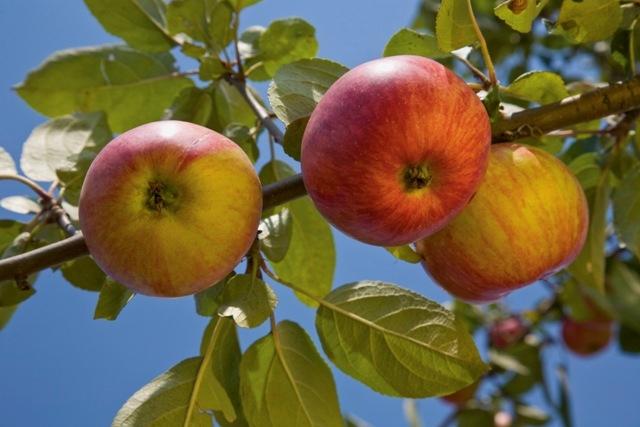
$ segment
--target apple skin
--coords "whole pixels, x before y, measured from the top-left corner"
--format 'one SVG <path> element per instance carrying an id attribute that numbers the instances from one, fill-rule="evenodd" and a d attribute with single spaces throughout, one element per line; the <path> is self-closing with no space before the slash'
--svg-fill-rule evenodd
<path id="1" fill-rule="evenodd" d="M 599 352 L 608 346 L 613 336 L 613 322 L 610 320 L 595 320 L 583 322 L 579 322 L 565 316 L 562 323 L 562 334 L 563 340 L 568 348 L 574 353 L 581 356 L 589 356 Z"/>
<path id="2" fill-rule="evenodd" d="M 512 316 L 507 318 L 498 320 L 492 325 L 489 331 L 489 339 L 491 346 L 497 349 L 504 349 L 520 341 L 525 336 L 528 331 L 528 329 L 519 316 Z"/>
<path id="3" fill-rule="evenodd" d="M 477 381 L 472 384 L 453 393 L 445 396 L 441 396 L 441 399 L 451 404 L 458 406 L 462 406 L 474 397 L 481 381 Z"/>
<path id="4" fill-rule="evenodd" d="M 332 85 L 313 111 L 303 136 L 301 152 L 301 166 L 305 185 L 311 198 L 322 215 L 337 228 L 352 237 L 366 243 L 383 246 L 395 246 L 413 242 L 440 229 L 466 205 L 478 186 L 486 170 L 491 136 L 490 122 L 482 103 L 465 82 L 439 63 L 426 58 L 414 56 L 394 56 L 367 62 L 347 72 Z"/>
<path id="5" fill-rule="evenodd" d="M 205 127 L 181 121 L 158 121 L 137 127 L 118 136 L 103 148 L 90 166 L 82 188 L 79 206 L 80 225 L 89 251 L 98 265 L 110 276 L 136 292 L 148 295 L 170 297 L 183 296 L 201 291 L 216 283 L 230 272 L 249 249 L 255 238 L 261 214 L 262 198 L 260 182 L 250 161 L 241 149 L 229 139 Z"/>
<path id="6" fill-rule="evenodd" d="M 493 301 L 516 289 L 544 278 L 565 267 L 575 259 L 584 244 L 588 227 L 588 208 L 586 198 L 578 181 L 561 161 L 543 150 L 514 143 L 492 144 L 488 170 L 482 183 L 466 208 L 441 231 L 416 243 L 416 249 L 423 259 L 423 266 L 435 281 L 451 294 L 466 301 L 480 303 Z"/>

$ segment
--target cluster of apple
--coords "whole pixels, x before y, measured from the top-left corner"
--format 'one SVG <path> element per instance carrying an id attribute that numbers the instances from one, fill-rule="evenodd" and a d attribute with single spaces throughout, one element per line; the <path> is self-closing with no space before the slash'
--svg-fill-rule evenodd
<path id="1" fill-rule="evenodd" d="M 426 269 L 439 284 L 456 297 L 475 302 L 488 302 L 563 268 L 576 257 L 584 242 L 588 223 L 587 203 L 579 183 L 561 161 L 541 150 L 517 144 L 491 144 L 491 124 L 481 101 L 466 83 L 436 61 L 414 56 L 395 56 L 365 63 L 344 74 L 325 94 L 311 116 L 303 137 L 301 164 L 305 185 L 318 210 L 338 229 L 363 242 L 387 247 L 414 243 Z M 139 293 L 163 296 L 178 296 L 199 292 L 226 276 L 242 258 L 255 239 L 262 208 L 261 184 L 249 160 L 235 143 L 210 129 L 184 122 L 168 121 L 146 124 L 118 136 L 98 154 L 86 176 L 80 200 L 80 223 L 89 249 L 97 264 L 114 278 Z"/>

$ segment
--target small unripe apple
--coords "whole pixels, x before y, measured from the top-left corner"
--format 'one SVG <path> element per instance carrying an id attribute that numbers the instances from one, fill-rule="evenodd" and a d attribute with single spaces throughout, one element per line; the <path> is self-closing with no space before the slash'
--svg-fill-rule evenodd
<path id="1" fill-rule="evenodd" d="M 136 292 L 150 295 L 172 297 L 196 293 L 214 284 L 228 274 L 248 250 L 255 238 L 261 214 L 262 201 L 261 186 L 252 164 L 242 150 L 229 139 L 205 127 L 181 121 L 162 121 L 145 124 L 121 134 L 104 147 L 90 166 L 82 188 L 79 206 L 79 219 L 88 249 L 96 262 L 107 274 Z"/>
<path id="2" fill-rule="evenodd" d="M 472 384 L 453 393 L 445 396 L 442 396 L 441 399 L 451 404 L 459 406 L 463 405 L 474 397 L 481 381 L 477 381 Z"/>
<path id="3" fill-rule="evenodd" d="M 489 119 L 482 103 L 466 83 L 438 62 L 418 56 L 394 56 L 367 62 L 349 71 L 334 83 L 322 98 L 313 112 L 304 133 L 301 152 L 301 166 L 305 185 L 312 200 L 326 219 L 343 232 L 361 241 L 375 245 L 394 246 L 413 242 L 440 229 L 466 205 L 478 186 L 486 170 L 491 134 Z"/>
<path id="4" fill-rule="evenodd" d="M 613 322 L 610 320 L 578 322 L 566 316 L 562 323 L 562 336 L 567 348 L 577 355 L 586 356 L 592 355 L 602 350 L 608 346 L 613 336 Z"/>
<path id="5" fill-rule="evenodd" d="M 511 316 L 507 318 L 498 320 L 490 326 L 489 335 L 490 345 L 497 349 L 504 349 L 520 341 L 528 331 L 528 329 L 519 316 Z"/>
<path id="6" fill-rule="evenodd" d="M 559 159 L 540 149 L 512 143 L 492 145 L 488 170 L 482 183 L 467 207 L 442 230 L 416 243 L 416 249 L 423 259 L 423 265 L 434 280 L 450 293 L 463 300 L 474 302 L 486 302 L 495 300 L 516 289 L 551 275 L 571 263 L 579 253 L 585 241 L 588 225 L 588 209 L 585 195 L 577 179 Z"/>

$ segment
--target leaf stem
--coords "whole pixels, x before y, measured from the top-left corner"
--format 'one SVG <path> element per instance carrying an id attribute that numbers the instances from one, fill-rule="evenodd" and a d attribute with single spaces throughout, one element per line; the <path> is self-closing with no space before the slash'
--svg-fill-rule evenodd
<path id="1" fill-rule="evenodd" d="M 468 12 L 475 32 L 479 42 L 483 58 L 489 74 L 489 79 L 492 87 L 497 84 L 497 79 L 495 69 L 491 58 L 489 52 L 487 44 L 485 39 L 475 17 L 472 6 L 471 0 L 466 0 Z"/>

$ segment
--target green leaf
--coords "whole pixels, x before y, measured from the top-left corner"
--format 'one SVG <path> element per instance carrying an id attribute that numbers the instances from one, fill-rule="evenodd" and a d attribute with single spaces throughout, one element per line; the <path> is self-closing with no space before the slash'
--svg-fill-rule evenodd
<path id="1" fill-rule="evenodd" d="M 515 412 L 516 416 L 515 421 L 515 425 L 521 425 L 530 426 L 543 425 L 547 424 L 550 420 L 550 416 L 546 412 L 539 408 L 534 406 L 520 404 L 515 405 Z"/>
<path id="2" fill-rule="evenodd" d="M 256 137 L 253 130 L 243 124 L 231 123 L 225 127 L 223 134 L 239 145 L 252 162 L 255 163 L 259 157 L 259 149 L 256 142 Z"/>
<path id="3" fill-rule="evenodd" d="M 13 315 L 17 309 L 18 307 L 16 304 L 15 306 L 5 307 L 0 307 L 0 331 L 5 328 L 10 321 Z"/>
<path id="4" fill-rule="evenodd" d="M 486 95 L 482 100 L 484 106 L 489 116 L 492 123 L 496 122 L 498 120 L 502 117 L 500 109 L 501 103 L 501 98 L 500 93 L 498 87 L 493 87 L 489 89 Z"/>
<path id="5" fill-rule="evenodd" d="M 17 174 L 16 166 L 14 161 L 10 154 L 2 147 L 0 147 L 0 174 Z"/>
<path id="6" fill-rule="evenodd" d="M 228 70 L 223 63 L 218 57 L 212 57 L 209 55 L 196 55 L 200 61 L 200 65 L 198 73 L 200 80 L 207 81 L 216 80 L 222 77 Z"/>
<path id="7" fill-rule="evenodd" d="M 131 46 L 138 49 L 151 52 L 167 51 L 173 47 L 174 43 L 166 32 L 165 12 L 166 6 L 163 0 L 84 0 L 86 5 L 107 32 L 123 39 Z"/>
<path id="8" fill-rule="evenodd" d="M 164 119 L 179 120 L 186 121 L 202 125 L 206 125 L 210 120 L 213 110 L 213 100 L 211 95 L 208 91 L 194 87 L 187 87 L 182 89 L 171 105 L 164 113 Z"/>
<path id="9" fill-rule="evenodd" d="M 513 96 L 542 104 L 552 103 L 563 99 L 570 96 L 560 75 L 546 71 L 531 71 L 521 75 L 507 87 L 506 93 Z"/>
<path id="10" fill-rule="evenodd" d="M 75 287 L 89 291 L 100 291 L 106 279 L 106 276 L 93 260 L 90 256 L 83 256 L 64 263 L 61 267 L 61 272 L 64 278 Z"/>
<path id="11" fill-rule="evenodd" d="M 115 320 L 126 305 L 133 297 L 135 294 L 131 290 L 109 278 L 107 278 L 100 290 L 98 301 L 94 313 L 94 319 L 98 319 Z"/>
<path id="12" fill-rule="evenodd" d="M 231 5 L 235 8 L 235 10 L 239 11 L 244 8 L 251 6 L 258 3 L 262 1 L 263 0 L 228 0 Z"/>
<path id="13" fill-rule="evenodd" d="M 594 152 L 588 152 L 578 156 L 567 165 L 579 181 L 584 190 L 586 190 L 597 186 L 600 179 L 601 169 L 598 163 L 600 156 Z"/>
<path id="14" fill-rule="evenodd" d="M 333 378 L 330 370 L 315 348 L 311 340 L 303 329 L 292 321 L 283 321 L 278 324 L 275 331 L 252 344 L 243 356 L 240 367 L 242 403 L 250 425 L 257 427 L 268 427 L 339 426 L 343 425 Z"/>
<path id="15" fill-rule="evenodd" d="M 556 369 L 556 375 L 558 380 L 559 396 L 559 411 L 562 422 L 565 427 L 572 427 L 573 425 L 571 413 L 570 396 L 570 389 L 567 371 L 563 365 L 558 365 Z"/>
<path id="16" fill-rule="evenodd" d="M 511 395 L 518 395 L 526 393 L 536 385 L 541 383 L 543 378 L 542 365 L 540 353 L 540 344 L 537 340 L 532 342 L 526 341 L 512 345 L 508 348 L 503 350 L 504 353 L 510 356 L 519 362 L 529 370 L 526 374 L 516 373 L 506 382 L 503 388 L 505 392 Z"/>
<path id="17" fill-rule="evenodd" d="M 287 125 L 298 119 L 309 117 L 323 95 L 338 78 L 348 71 L 346 67 L 335 62 L 324 59 L 315 58 L 313 59 L 304 59 L 284 66 L 276 73 L 268 91 L 269 101 L 275 114 Z"/>
<path id="18" fill-rule="evenodd" d="M 326 296 L 317 313 L 316 328 L 326 355 L 344 372 L 379 392 L 388 395 L 414 398 L 447 395 L 471 384 L 487 371 L 487 366 L 482 362 L 474 342 L 463 323 L 454 317 L 453 313 L 418 294 L 391 284 L 379 282 L 363 281 L 342 286 Z"/>
<path id="19" fill-rule="evenodd" d="M 217 315 L 218 309 L 220 305 L 223 292 L 228 282 L 236 273 L 232 272 L 219 282 L 212 286 L 194 295 L 196 306 L 196 311 L 200 316 L 210 317 Z"/>
<path id="20" fill-rule="evenodd" d="M 563 0 L 556 25 L 552 32 L 563 35 L 572 43 L 589 43 L 606 39 L 612 36 L 622 22 L 622 11 L 617 0 L 585 0 L 579 1 L 567 0 Z"/>
<path id="21" fill-rule="evenodd" d="M 531 31 L 533 21 L 534 21 L 546 3 L 546 1 L 541 1 L 538 3 L 534 0 L 506 0 L 495 7 L 494 11 L 495 15 L 504 21 L 513 29 L 522 33 L 527 33 Z"/>
<path id="22" fill-rule="evenodd" d="M 204 43 L 214 52 L 219 52 L 229 44 L 233 34 L 231 26 L 233 8 L 228 2 L 217 0 L 172 0 L 167 9 L 167 25 L 170 33 L 182 41 L 186 35 L 189 40 L 196 40 Z"/>
<path id="23" fill-rule="evenodd" d="M 4 219 L 0 219 L 0 253 L 4 253 L 4 252 L 22 232 L 24 224 L 14 220 Z"/>
<path id="24" fill-rule="evenodd" d="M 0 307 L 10 307 L 19 304 L 34 295 L 36 291 L 32 286 L 19 286 L 15 280 L 7 280 L 3 281 L 0 281 Z"/>
<path id="25" fill-rule="evenodd" d="M 258 278 L 247 274 L 236 275 L 229 280 L 225 288 L 221 297 L 221 305 L 218 311 L 220 316 L 232 317 L 236 324 L 241 327 L 250 328 L 256 327 L 263 323 L 270 315 L 275 308 L 277 301 L 276 295 L 273 291 L 265 282 Z"/>
<path id="26" fill-rule="evenodd" d="M 621 324 L 618 329 L 618 340 L 619 346 L 621 351 L 628 353 L 635 354 L 640 353 L 640 332 L 637 331 L 629 327 L 624 324 Z M 0 330 L 2 326 L 2 312 L 0 308 Z"/>
<path id="27" fill-rule="evenodd" d="M 194 85 L 191 80 L 177 73 L 174 64 L 174 59 L 169 53 L 151 54 L 138 51 L 122 46 L 107 45 L 59 51 L 48 58 L 39 67 L 29 73 L 24 81 L 15 87 L 19 95 L 34 109 L 47 116 L 58 116 L 78 111 L 82 112 L 103 111 L 107 114 L 110 128 L 116 132 L 121 132 L 141 124 L 160 119 L 164 110 L 168 107 L 182 88 Z"/>
<path id="28" fill-rule="evenodd" d="M 155 378 L 132 396 L 117 413 L 112 424 L 113 427 L 155 427 L 182 426 L 185 418 L 188 404 L 193 389 L 196 373 L 201 363 L 202 357 L 194 357 L 182 361 L 166 372 Z M 209 415 L 195 410 L 190 426 L 197 427 L 211 427 L 211 419 Z"/>
<path id="29" fill-rule="evenodd" d="M 287 154 L 294 159 L 300 161 L 301 155 L 301 148 L 303 136 L 310 117 L 304 117 L 296 120 L 287 125 L 282 144 L 285 152 Z"/>
<path id="30" fill-rule="evenodd" d="M 255 114 L 246 101 L 239 93 L 237 89 L 232 86 L 224 80 L 219 80 L 214 87 L 214 101 L 216 113 L 216 118 L 219 122 L 222 130 L 228 125 L 232 123 L 239 124 L 252 128 L 255 124 L 257 120 Z M 254 97 L 262 103 L 258 94 L 253 92 Z M 249 86 L 247 90 L 252 90 Z"/>
<path id="31" fill-rule="evenodd" d="M 485 409 L 477 408 L 464 408 L 458 412 L 456 417 L 457 427 L 494 427 L 495 423 L 494 418 L 495 416 L 493 412 Z"/>
<path id="32" fill-rule="evenodd" d="M 282 261 L 286 254 L 291 240 L 293 225 L 291 214 L 288 208 L 284 207 L 276 210 L 273 214 L 269 215 L 261 221 L 259 228 L 259 235 L 261 250 L 266 255 L 269 260 L 276 262 Z"/>
<path id="33" fill-rule="evenodd" d="M 22 196 L 10 196 L 0 200 L 0 206 L 9 211 L 20 214 L 33 214 L 37 213 L 41 211 L 41 207 L 39 203 L 30 198 Z"/>
<path id="34" fill-rule="evenodd" d="M 404 246 L 385 247 L 386 250 L 396 258 L 410 263 L 419 263 L 422 259 L 420 255 L 416 252 L 413 249 L 410 245 L 402 245 Z"/>
<path id="35" fill-rule="evenodd" d="M 609 297 L 614 307 L 614 311 L 620 319 L 621 323 L 631 328 L 640 333 L 640 312 L 638 308 L 640 305 L 640 274 L 621 262 L 617 261 L 613 261 L 609 275 L 608 274 Z"/>
<path id="36" fill-rule="evenodd" d="M 266 72 L 272 77 L 281 66 L 305 58 L 311 58 L 315 56 L 318 49 L 318 44 L 315 35 L 315 31 L 314 27 L 304 20 L 300 18 L 287 18 L 273 21 L 261 35 L 259 42 L 260 56 L 263 62 Z"/>
<path id="37" fill-rule="evenodd" d="M 416 55 L 431 58 L 442 58 L 447 57 L 451 54 L 440 49 L 437 40 L 433 35 L 421 33 L 409 28 L 403 28 L 394 34 L 387 43 L 384 49 L 383 56 L 385 57 L 397 55 Z"/>
<path id="38" fill-rule="evenodd" d="M 509 371 L 514 372 L 521 375 L 530 375 L 530 370 L 524 365 L 515 357 L 511 355 L 504 352 L 499 351 L 495 349 L 490 349 L 488 352 L 489 361 L 494 365 L 501 369 Z"/>
<path id="39" fill-rule="evenodd" d="M 583 284 L 590 286 L 604 293 L 605 259 L 605 247 L 607 220 L 607 209 L 611 190 L 608 170 L 604 170 L 600 176 L 593 200 L 593 202 L 590 207 L 590 219 L 588 235 L 586 241 L 582 250 L 574 262 L 567 268 L 574 278 Z"/>
<path id="40" fill-rule="evenodd" d="M 476 43 L 477 39 L 465 0 L 442 0 L 441 4 L 436 17 L 436 36 L 439 48 L 443 51 L 448 52 Z"/>
<path id="41" fill-rule="evenodd" d="M 640 165 L 637 165 L 627 172 L 618 186 L 615 190 L 613 197 L 613 219 L 616 231 L 619 237 L 636 256 L 640 259 L 640 190 Z"/>

